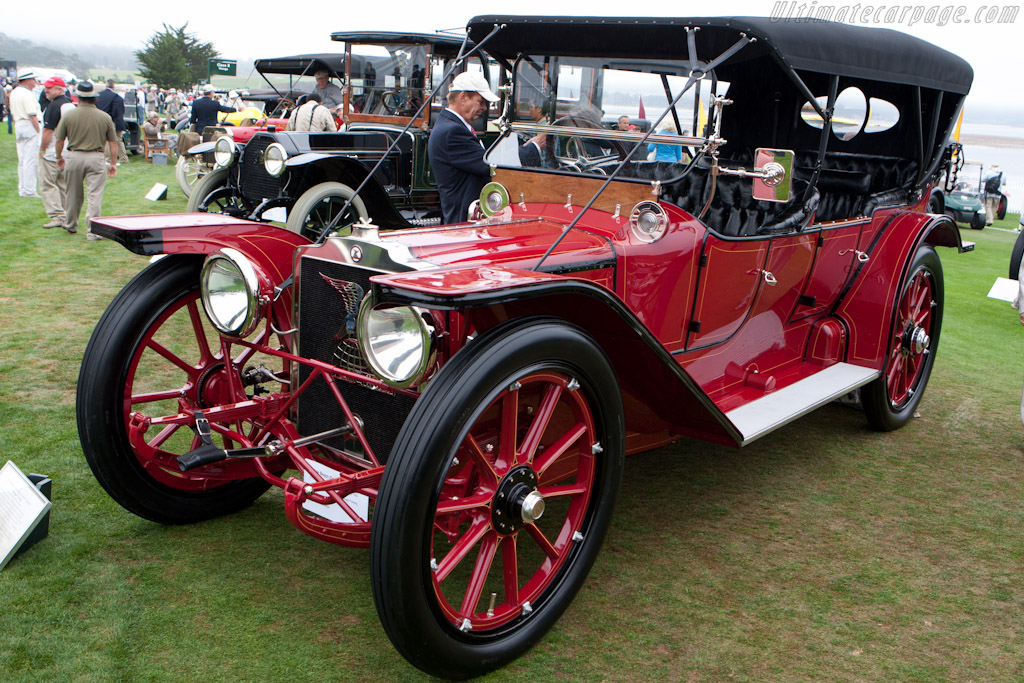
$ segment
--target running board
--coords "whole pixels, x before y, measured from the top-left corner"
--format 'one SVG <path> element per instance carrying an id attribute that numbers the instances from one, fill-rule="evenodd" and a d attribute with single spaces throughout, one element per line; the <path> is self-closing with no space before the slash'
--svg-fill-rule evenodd
<path id="1" fill-rule="evenodd" d="M 726 413 L 727 417 L 742 435 L 743 439 L 740 445 L 744 446 L 811 411 L 872 381 L 880 375 L 880 371 L 846 363 L 837 363 L 793 384 Z"/>

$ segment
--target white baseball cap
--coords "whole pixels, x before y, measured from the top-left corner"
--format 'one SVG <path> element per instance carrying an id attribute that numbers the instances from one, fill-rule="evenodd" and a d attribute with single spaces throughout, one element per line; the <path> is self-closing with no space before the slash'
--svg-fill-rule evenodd
<path id="1" fill-rule="evenodd" d="M 464 72 L 455 77 L 452 83 L 450 90 L 455 91 L 478 92 L 487 102 L 497 102 L 501 98 L 490 91 L 489 86 L 486 80 L 481 74 L 473 72 Z"/>

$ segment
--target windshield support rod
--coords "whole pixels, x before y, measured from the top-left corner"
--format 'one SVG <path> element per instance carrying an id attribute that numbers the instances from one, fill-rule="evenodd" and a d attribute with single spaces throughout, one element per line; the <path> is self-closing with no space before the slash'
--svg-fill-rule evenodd
<path id="1" fill-rule="evenodd" d="M 933 106 L 932 117 L 926 149 L 933 150 L 938 131 L 940 116 L 940 112 L 943 100 L 944 91 L 938 90 L 936 93 L 936 98 Z M 923 163 L 919 169 L 918 186 L 928 176 L 932 166 L 932 158 L 928 158 L 928 169 Z"/>
<path id="2" fill-rule="evenodd" d="M 809 183 L 800 202 L 805 205 L 810 198 L 815 188 L 822 169 L 830 134 L 832 133 L 832 124 L 834 109 L 837 97 L 838 87 L 838 76 L 834 75 L 830 77 L 828 98 L 826 110 L 822 114 L 823 124 L 819 144 L 817 159 Z"/>
<path id="3" fill-rule="evenodd" d="M 443 75 L 438 84 L 430 83 L 433 87 L 429 97 L 424 96 L 423 101 L 404 128 L 396 135 L 389 146 L 330 223 L 322 229 L 315 243 L 320 244 L 326 237 L 338 224 L 355 199 L 386 160 L 388 156 L 405 134 L 409 130 L 425 108 L 430 106 L 433 98 L 433 94 L 451 78 L 458 67 L 467 59 L 482 48 L 497 32 L 504 28 L 506 24 L 495 24 L 493 29 L 483 40 L 467 53 L 465 51 L 469 39 L 468 32 L 464 39 L 455 60 Z"/>
<path id="4" fill-rule="evenodd" d="M 632 158 L 636 152 L 646 141 L 683 96 L 705 73 L 713 71 L 718 65 L 727 60 L 746 45 L 755 42 L 756 38 L 750 38 L 745 34 L 741 34 L 741 39 L 712 61 L 699 76 L 691 74 L 687 82 L 680 92 L 646 133 L 634 146 L 591 198 L 576 217 L 565 227 L 559 236 L 530 270 L 537 271 L 548 257 L 591 207 L 606 188 L 619 174 Z"/>
<path id="5" fill-rule="evenodd" d="M 920 86 L 914 86 L 914 93 L 915 123 L 915 130 L 917 138 L 917 147 L 918 155 L 919 173 L 923 172 L 925 167 L 924 148 L 923 112 Z"/>
<path id="6" fill-rule="evenodd" d="M 667 100 L 671 102 L 673 98 L 670 85 L 666 74 L 661 74 L 661 79 Z M 676 134 L 683 135 L 683 130 L 676 108 L 674 105 L 671 109 L 672 115 L 676 129 Z"/>

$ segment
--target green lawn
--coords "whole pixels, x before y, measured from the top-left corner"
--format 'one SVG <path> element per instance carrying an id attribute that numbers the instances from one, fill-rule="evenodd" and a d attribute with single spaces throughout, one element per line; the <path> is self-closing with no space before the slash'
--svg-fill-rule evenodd
<path id="1" fill-rule="evenodd" d="M 858 681 L 1024 681 L 1024 429 L 1019 418 L 1024 332 L 1009 304 L 985 298 L 995 276 L 1005 276 L 1013 232 L 963 230 L 964 239 L 978 241 L 973 254 L 941 249 L 947 290 L 945 317 L 935 371 L 916 420 L 897 433 L 872 434 L 860 412 L 832 404 L 740 451 L 688 440 L 628 460 L 616 516 L 600 560 L 571 608 L 537 647 L 489 680 Z M 336 547 L 303 535 L 284 519 L 281 494 L 273 490 L 240 514 L 188 527 L 165 527 L 131 516 L 104 494 L 84 462 L 75 427 L 74 392 L 80 359 L 92 328 L 112 296 L 147 261 L 111 243 L 44 229 L 41 202 L 17 197 L 14 137 L 0 132 L 0 426 L 5 459 L 54 479 L 51 536 L 0 571 L 0 681 L 414 680 L 420 676 L 391 648 L 373 608 L 367 551 Z M 134 157 L 108 185 L 104 214 L 178 212 L 186 205 L 169 167 L 152 166 Z M 142 197 L 156 181 L 170 186 L 168 201 L 148 202 Z"/>

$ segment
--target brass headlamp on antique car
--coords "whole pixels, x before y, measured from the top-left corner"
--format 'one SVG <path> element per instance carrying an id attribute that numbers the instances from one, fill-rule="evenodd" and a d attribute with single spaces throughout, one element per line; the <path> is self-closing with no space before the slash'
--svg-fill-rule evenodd
<path id="1" fill-rule="evenodd" d="M 251 261 L 235 249 L 225 248 L 205 260 L 200 277 L 201 296 L 204 309 L 212 324 L 223 334 L 233 337 L 245 337 L 254 331 L 261 320 L 267 299 L 261 292 L 260 277 Z"/>
<path id="2" fill-rule="evenodd" d="M 387 231 L 396 224 L 347 220 L 382 199 L 372 182 L 350 191 L 311 237 L 268 224 L 220 213 L 96 218 L 92 230 L 142 255 L 164 254 L 126 286 L 104 314 L 84 355 L 78 387 L 78 424 L 85 457 L 105 490 L 126 509 L 160 523 L 190 522 L 237 511 L 273 485 L 282 489 L 286 517 L 307 534 L 342 545 L 369 547 L 374 600 L 390 642 L 415 666 L 439 677 L 470 677 L 506 664 L 537 642 L 570 604 L 594 563 L 610 523 L 625 456 L 688 437 L 741 447 L 842 396 L 857 395 L 870 426 L 887 432 L 907 423 L 923 399 L 942 331 L 944 281 L 936 246 L 971 250 L 950 218 L 927 213 L 928 193 L 949 158 L 942 151 L 974 76 L 963 59 L 898 32 L 817 21 L 799 23 L 759 18 L 620 18 L 484 16 L 470 21 L 467 39 L 507 70 L 504 108 L 485 155 L 492 177 L 480 183 L 480 220 L 445 226 Z M 371 62 L 348 92 L 368 108 L 409 109 L 409 126 L 431 105 L 411 84 L 380 93 L 381 64 Z M 272 189 L 280 160 L 269 138 L 253 138 L 236 164 Z M 427 42 L 407 42 L 405 55 L 386 66 L 423 76 L 414 59 Z M 384 172 L 391 156 L 384 153 L 363 180 Z M 391 131 L 392 152 L 409 132 Z"/>

